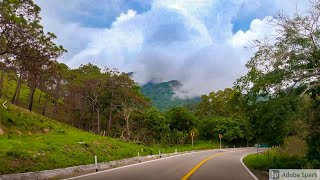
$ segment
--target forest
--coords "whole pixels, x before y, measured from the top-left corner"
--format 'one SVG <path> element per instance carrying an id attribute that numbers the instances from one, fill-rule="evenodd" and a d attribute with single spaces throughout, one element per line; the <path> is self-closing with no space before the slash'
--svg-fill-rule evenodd
<path id="1" fill-rule="evenodd" d="M 286 137 L 293 136 L 306 142 L 308 148 L 305 158 L 314 168 L 320 168 L 320 59 L 320 3 L 314 2 L 310 11 L 303 14 L 295 14 L 292 18 L 282 14 L 277 15 L 271 22 L 277 29 L 277 36 L 263 41 L 255 41 L 251 43 L 256 52 L 246 64 L 247 74 L 239 78 L 232 87 L 202 95 L 199 103 L 191 106 L 174 107 L 164 112 L 152 106 L 150 99 L 141 93 L 139 84 L 127 73 L 108 67 L 102 68 L 90 63 L 82 65 L 73 69 L 58 61 L 68 51 L 63 47 L 55 43 L 56 35 L 50 32 L 46 32 L 41 24 L 40 9 L 32 0 L 1 0 L 0 8 L 0 98 L 8 100 L 12 103 L 32 111 L 84 130 L 107 136 L 115 137 L 127 141 L 146 144 L 162 144 L 169 145 L 190 143 L 190 133 L 195 131 L 195 138 L 203 140 L 217 139 L 219 134 L 223 134 L 223 141 L 227 144 L 245 146 L 253 145 L 257 142 L 266 143 L 273 145 L 282 145 Z"/>

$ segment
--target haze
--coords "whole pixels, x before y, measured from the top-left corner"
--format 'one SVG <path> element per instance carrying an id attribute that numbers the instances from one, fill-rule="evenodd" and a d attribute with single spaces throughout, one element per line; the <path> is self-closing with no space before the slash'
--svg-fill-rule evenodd
<path id="1" fill-rule="evenodd" d="M 308 1 L 302 0 L 223 0 L 162 0 L 146 1 L 134 0 L 130 1 L 122 0 L 117 1 L 101 0 L 58 0 L 52 1 L 36 0 L 42 9 L 43 24 L 46 30 L 54 33 L 58 36 L 57 43 L 62 45 L 69 51 L 59 60 L 74 68 L 89 62 L 96 64 L 101 67 L 117 68 L 125 72 L 134 72 L 134 79 L 141 85 L 150 81 L 161 82 L 159 81 L 179 80 L 184 86 L 175 93 L 179 97 L 192 97 L 202 95 L 214 90 L 217 90 L 232 86 L 235 79 L 246 73 L 245 64 L 253 53 L 253 49 L 249 50 L 243 47 L 249 46 L 251 41 L 255 39 L 262 39 L 267 35 L 275 34 L 274 28 L 267 22 L 271 15 L 281 11 L 289 15 L 305 10 L 308 5 Z"/>

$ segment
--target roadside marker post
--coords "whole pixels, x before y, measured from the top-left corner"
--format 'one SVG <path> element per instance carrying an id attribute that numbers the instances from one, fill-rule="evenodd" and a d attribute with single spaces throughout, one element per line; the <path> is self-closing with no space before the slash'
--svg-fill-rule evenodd
<path id="1" fill-rule="evenodd" d="M 138 156 L 139 164 L 141 162 L 140 153 L 138 151 Z"/>
<path id="2" fill-rule="evenodd" d="M 193 144 L 194 140 L 193 142 L 194 132 L 191 132 L 192 142 L 192 146 L 193 148 Z"/>
<path id="3" fill-rule="evenodd" d="M 219 134 L 220 144 L 220 150 L 221 148 L 221 140 L 223 136 L 221 135 L 223 134 Z"/>
<path id="4" fill-rule="evenodd" d="M 98 172 L 98 168 L 97 159 L 97 155 L 95 155 L 95 162 L 96 172 Z"/>
<path id="5" fill-rule="evenodd" d="M 259 143 L 257 146 L 257 161 L 258 159 L 258 155 Z"/>
<path id="6" fill-rule="evenodd" d="M 177 149 L 175 149 L 175 154 L 177 154 Z"/>
<path id="7" fill-rule="evenodd" d="M 159 149 L 159 156 L 161 159 L 161 151 Z"/>

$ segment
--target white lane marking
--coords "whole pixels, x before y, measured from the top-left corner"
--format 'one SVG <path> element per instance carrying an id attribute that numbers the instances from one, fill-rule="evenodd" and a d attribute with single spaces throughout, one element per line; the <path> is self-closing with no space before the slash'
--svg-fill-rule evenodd
<path id="1" fill-rule="evenodd" d="M 242 156 L 240 160 L 241 163 L 247 171 L 253 178 L 255 180 L 260 180 L 247 168 L 243 162 L 243 158 L 248 155 L 250 154 L 248 154 L 243 156 Z M 253 153 L 251 154 L 253 154 L 257 153 L 255 152 Z"/>
<path id="2" fill-rule="evenodd" d="M 101 171 L 88 174 L 74 177 L 63 179 L 65 180 L 69 180 L 85 177 L 98 174 L 107 172 L 121 169 L 130 167 L 139 165 L 161 160 L 173 158 L 186 155 L 195 153 L 199 153 L 209 151 L 219 151 L 217 152 L 222 151 L 219 149 L 212 149 L 214 150 L 199 151 L 187 153 L 175 155 L 163 158 L 151 160 L 139 163 L 137 163 L 125 166 L 109 169 Z M 231 150 L 221 150 L 223 151 L 229 151 Z"/>

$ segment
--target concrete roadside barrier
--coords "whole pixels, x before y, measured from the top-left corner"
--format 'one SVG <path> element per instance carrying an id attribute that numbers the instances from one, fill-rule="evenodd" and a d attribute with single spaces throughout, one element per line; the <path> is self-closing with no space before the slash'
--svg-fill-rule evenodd
<path id="1" fill-rule="evenodd" d="M 76 166 L 72 167 L 57 169 L 49 170 L 34 172 L 21 173 L 15 174 L 0 175 L 0 180 L 30 180 L 51 179 L 59 179 L 66 178 L 89 173 L 93 173 L 97 171 L 97 166 L 99 169 L 99 171 L 110 169 L 123 166 L 156 159 L 160 159 L 159 155 L 140 156 L 140 152 L 137 157 L 135 157 L 124 159 L 114 161 L 98 163 L 87 165 Z M 184 152 L 177 152 L 165 154 L 161 154 L 161 158 L 173 156 L 181 154 L 184 154 L 192 152 L 197 152 L 195 151 L 186 151 Z"/>

